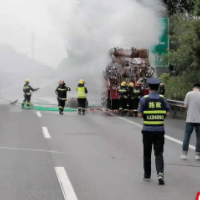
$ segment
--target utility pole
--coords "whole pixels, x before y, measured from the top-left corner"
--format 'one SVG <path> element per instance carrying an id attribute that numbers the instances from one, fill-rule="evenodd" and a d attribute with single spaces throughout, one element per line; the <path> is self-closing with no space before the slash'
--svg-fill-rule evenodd
<path id="1" fill-rule="evenodd" d="M 35 34 L 36 33 L 32 32 L 32 37 L 31 48 L 32 56 L 31 54 L 32 58 L 33 60 L 34 58 L 34 48 L 35 38 Z"/>

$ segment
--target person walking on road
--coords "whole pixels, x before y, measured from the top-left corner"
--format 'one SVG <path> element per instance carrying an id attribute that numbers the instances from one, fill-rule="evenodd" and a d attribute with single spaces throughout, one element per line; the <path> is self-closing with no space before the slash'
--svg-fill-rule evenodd
<path id="1" fill-rule="evenodd" d="M 158 93 L 159 85 L 161 81 L 159 79 L 155 78 L 151 78 L 146 81 L 148 82 L 150 91 L 149 95 L 147 95 L 141 98 L 139 105 L 138 112 L 138 117 L 143 117 L 144 121 L 143 122 L 143 127 L 142 131 L 143 137 L 143 148 L 144 170 L 144 180 L 145 180 L 149 181 L 151 177 L 151 159 L 152 145 L 154 148 L 156 168 L 158 177 L 158 182 L 161 186 L 165 184 L 164 179 L 164 161 L 163 157 L 164 147 L 164 137 L 165 133 L 164 126 L 164 121 L 166 116 L 169 115 L 170 108 L 168 103 L 164 97 Z"/>
<path id="2" fill-rule="evenodd" d="M 82 114 L 85 115 L 86 99 L 86 95 L 88 92 L 87 88 L 85 87 L 85 83 L 83 79 L 82 78 L 79 82 L 78 87 L 77 85 L 78 100 L 78 114 Z"/>
<path id="3" fill-rule="evenodd" d="M 59 111 L 60 115 L 63 115 L 64 107 L 65 107 L 65 103 L 67 100 L 67 91 L 71 91 L 71 89 L 64 84 L 66 83 L 62 80 L 59 81 L 59 85 L 56 89 L 55 92 L 57 96 L 58 104 Z"/>
<path id="4" fill-rule="evenodd" d="M 193 87 L 193 91 L 188 92 L 186 95 L 184 103 L 184 107 L 187 108 L 187 114 L 186 123 L 185 134 L 183 142 L 182 151 L 182 155 L 179 157 L 184 160 L 187 159 L 187 155 L 189 147 L 190 138 L 192 133 L 195 127 L 196 135 L 196 141 L 195 158 L 196 160 L 200 160 L 200 84 L 195 84 Z"/>
<path id="5" fill-rule="evenodd" d="M 25 83 L 23 89 L 24 95 L 24 99 L 22 103 L 22 108 L 24 108 L 24 104 L 27 102 L 28 107 L 30 110 L 31 106 L 31 91 L 36 91 L 40 88 L 34 89 L 29 85 L 29 80 L 27 79 L 25 79 Z"/>

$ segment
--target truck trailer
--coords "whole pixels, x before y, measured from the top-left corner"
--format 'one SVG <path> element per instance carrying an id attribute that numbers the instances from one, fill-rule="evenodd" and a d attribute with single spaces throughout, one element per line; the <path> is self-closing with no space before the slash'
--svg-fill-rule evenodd
<path id="1" fill-rule="evenodd" d="M 133 48 L 129 49 L 115 48 L 117 47 L 110 49 L 109 54 L 109 56 L 111 60 L 104 71 L 103 70 L 103 75 L 105 80 L 104 91 L 102 95 L 102 100 L 101 98 L 102 105 L 109 109 L 114 110 L 118 110 L 119 108 L 119 95 L 118 90 L 122 81 L 125 81 L 128 85 L 130 81 L 135 84 L 139 81 L 141 85 L 143 90 L 143 95 L 147 95 L 148 93 L 148 88 L 146 82 L 147 78 L 149 78 L 153 76 L 154 72 L 154 68 L 150 66 L 149 59 L 149 51 L 146 49 L 139 49 Z"/>

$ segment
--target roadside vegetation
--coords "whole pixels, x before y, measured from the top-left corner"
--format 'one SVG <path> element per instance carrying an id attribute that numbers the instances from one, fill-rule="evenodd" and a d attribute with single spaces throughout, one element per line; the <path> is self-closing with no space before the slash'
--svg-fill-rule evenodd
<path id="1" fill-rule="evenodd" d="M 162 74 L 160 78 L 165 84 L 166 90 L 166 97 L 170 99 L 180 100 L 184 99 L 186 93 L 191 90 L 192 87 L 195 83 L 200 82 L 200 0 L 181 1 L 182 3 L 176 9 L 176 0 L 166 0 L 165 2 L 168 10 L 168 14 L 170 18 L 170 27 L 169 31 L 170 37 L 170 47 L 168 55 L 163 55 L 163 57 L 165 64 L 169 63 L 169 74 Z"/>

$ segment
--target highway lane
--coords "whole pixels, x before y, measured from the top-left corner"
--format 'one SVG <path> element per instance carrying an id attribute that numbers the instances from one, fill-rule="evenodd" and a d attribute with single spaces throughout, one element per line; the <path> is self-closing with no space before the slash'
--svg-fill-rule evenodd
<path id="1" fill-rule="evenodd" d="M 195 199 L 196 193 L 200 190 L 199 186 L 200 176 L 199 172 L 200 162 L 194 161 L 194 151 L 190 150 L 188 161 L 183 161 L 179 159 L 181 151 L 181 145 L 168 140 L 166 140 L 165 150 L 166 176 L 166 185 L 162 187 L 157 185 L 157 178 L 153 162 L 152 164 L 152 181 L 147 183 L 142 180 L 143 176 L 142 161 L 142 139 L 140 127 L 134 125 L 115 116 L 107 116 L 101 112 L 91 112 L 84 116 L 78 116 L 77 113 L 67 113 L 63 116 L 59 116 L 57 112 L 40 112 L 42 117 L 38 117 L 36 111 L 21 110 L 20 107 L 12 106 L 0 105 L 0 157 L 1 161 L 0 170 L 0 199 L 39 199 L 64 199 L 55 171 L 55 167 L 60 167 L 65 170 L 79 200 L 113 200 L 124 199 L 129 200 L 152 199 L 161 198 L 165 200 L 172 199 Z M 168 119 L 166 126 L 166 134 L 176 133 L 176 139 L 182 140 L 182 136 L 181 125 L 179 133 Z M 42 127 L 46 127 L 47 131 L 51 138 L 45 138 L 42 132 Z M 125 118 L 134 122 L 141 124 L 141 119 Z M 183 121 L 178 122 L 177 119 L 174 124 L 179 123 L 183 125 Z M 66 191 L 69 192 L 69 184 Z M 198 167 L 187 166 L 185 165 L 192 165 Z"/>
<path id="2" fill-rule="evenodd" d="M 0 199 L 9 200 L 35 199 L 42 200 L 56 200 L 54 199 L 64 200 L 54 170 L 54 161 L 51 153 L 31 150 L 31 151 L 26 150 L 26 148 L 31 149 L 49 149 L 47 142 L 44 139 L 41 128 L 41 123 L 37 116 L 33 112 L 29 112 L 26 110 L 21 111 L 20 107 L 16 107 L 3 105 L 0 105 L 0 158 L 1 162 L 0 167 Z"/>
<path id="3" fill-rule="evenodd" d="M 64 151 L 68 153 L 65 159 L 55 159 L 58 164 L 64 166 L 74 187 L 79 199 L 122 199 L 154 199 L 162 197 L 162 199 L 185 199 L 195 198 L 196 193 L 199 189 L 199 184 L 200 176 L 198 172 L 200 168 L 185 165 L 192 165 L 200 167 L 200 163 L 194 160 L 194 151 L 191 150 L 187 161 L 183 161 L 179 159 L 181 151 L 181 145 L 175 143 L 171 141 L 166 140 L 165 152 L 166 174 L 166 186 L 162 188 L 158 188 L 157 181 L 157 176 L 153 167 L 152 183 L 147 183 L 142 180 L 143 175 L 142 162 L 142 146 L 140 128 L 124 121 L 117 117 L 107 117 L 98 113 L 91 113 L 85 116 L 79 116 L 75 113 L 66 114 L 65 116 L 59 116 L 56 114 L 42 113 L 41 121 L 47 126 L 52 138 L 50 146 L 60 151 Z"/>
<path id="4" fill-rule="evenodd" d="M 165 121 L 165 130 L 168 136 L 172 137 L 181 141 L 183 141 L 184 136 L 185 132 L 185 120 L 172 118 L 173 117 L 167 117 L 167 119 Z M 125 117 L 126 119 L 137 123 L 141 125 L 142 125 L 143 121 L 142 119 L 133 117 Z M 194 146 L 196 145 L 196 133 L 194 132 L 191 137 L 190 143 Z M 181 150 L 180 148 L 180 152 L 181 154 Z"/>

